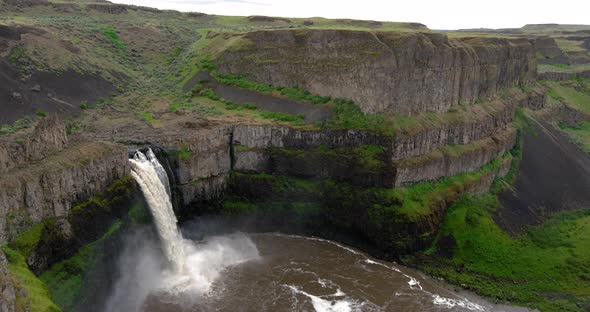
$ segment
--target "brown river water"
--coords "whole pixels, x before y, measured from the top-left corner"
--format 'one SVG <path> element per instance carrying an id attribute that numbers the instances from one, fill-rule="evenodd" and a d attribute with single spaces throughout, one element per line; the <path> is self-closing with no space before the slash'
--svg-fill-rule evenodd
<path id="1" fill-rule="evenodd" d="M 161 293 L 149 295 L 141 310 L 153 312 L 190 311 L 316 311 L 320 312 L 361 311 L 528 311 L 527 309 L 493 304 L 479 296 L 463 291 L 459 291 L 443 282 L 425 276 L 419 272 L 390 262 L 381 261 L 356 250 L 328 240 L 279 234 L 252 234 L 247 237 L 256 247 L 258 254 L 256 258 L 222 268 L 208 289 L 199 295 Z"/>

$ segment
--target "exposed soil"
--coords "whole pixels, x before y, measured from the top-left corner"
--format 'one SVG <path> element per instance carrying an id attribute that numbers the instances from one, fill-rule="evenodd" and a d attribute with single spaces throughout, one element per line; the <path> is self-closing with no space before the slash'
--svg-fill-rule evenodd
<path id="1" fill-rule="evenodd" d="M 16 67 L 4 60 L 0 60 L 0 98 L 4 99 L 0 103 L 0 124 L 11 123 L 25 115 L 32 115 L 38 110 L 57 113 L 62 116 L 77 113 L 80 109 L 80 104 L 84 101 L 91 104 L 102 98 L 107 97 L 116 92 L 115 86 L 103 78 L 98 76 L 84 75 L 70 70 L 62 73 L 44 72 L 34 72 L 31 77 L 23 81 Z"/>
<path id="2" fill-rule="evenodd" d="M 255 103 L 258 109 L 266 111 L 278 112 L 296 115 L 302 113 L 305 117 L 305 123 L 314 123 L 318 121 L 324 121 L 331 117 L 331 109 L 325 105 L 318 105 L 303 103 L 296 101 L 241 88 L 219 84 L 208 72 L 202 71 L 186 83 L 182 91 L 187 92 L 200 81 L 206 80 L 211 86 L 217 95 L 224 99 L 228 100 L 239 105 L 247 103 Z"/>
<path id="3" fill-rule="evenodd" d="M 504 207 L 495 214 L 494 218 L 499 226 L 510 233 L 514 234 L 521 233 L 527 226 L 540 224 L 544 218 L 554 213 L 564 210 L 590 207 L 590 157 L 568 139 L 568 137 L 542 120 L 537 125 L 532 133 L 525 133 L 523 139 L 523 153 L 516 182 L 513 188 L 500 194 L 500 199 Z"/>

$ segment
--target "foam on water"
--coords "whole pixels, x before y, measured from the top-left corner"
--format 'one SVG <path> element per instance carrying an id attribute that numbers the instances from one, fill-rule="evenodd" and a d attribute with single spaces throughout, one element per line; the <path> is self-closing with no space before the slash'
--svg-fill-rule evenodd
<path id="1" fill-rule="evenodd" d="M 464 308 L 473 311 L 486 311 L 487 309 L 480 305 L 472 302 L 466 299 L 458 300 L 447 298 L 434 294 L 433 297 L 433 304 L 444 306 L 451 309 L 457 307 Z"/>
<path id="2" fill-rule="evenodd" d="M 294 295 L 299 294 L 304 296 L 310 299 L 313 306 L 316 312 L 345 312 L 360 311 L 360 305 L 346 298 L 346 294 L 339 289 L 334 294 L 325 296 L 316 296 L 308 293 L 304 291 L 297 287 L 290 285 L 283 285 L 291 290 Z"/>

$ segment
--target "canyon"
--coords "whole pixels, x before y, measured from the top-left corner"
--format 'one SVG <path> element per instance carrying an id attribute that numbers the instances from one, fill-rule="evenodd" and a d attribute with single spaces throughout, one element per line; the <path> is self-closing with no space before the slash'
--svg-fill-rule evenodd
<path id="1" fill-rule="evenodd" d="M 252 17 L 229 22 L 221 17 L 104 3 L 88 4 L 33 1 L 22 3 L 1 0 L 0 11 L 23 16 L 36 22 L 27 26 L 0 19 L 0 81 L 1 111 L 8 124 L 0 136 L 0 243 L 7 249 L 0 253 L 0 308 L 7 311 L 28 311 L 36 305 L 31 288 L 10 269 L 20 263 L 51 290 L 56 306 L 50 310 L 99 311 L 114 282 L 116 259 L 108 258 L 106 249 L 122 249 L 124 237 L 140 225 L 151 224 L 144 197 L 131 177 L 130 157 L 150 148 L 169 176 L 171 204 L 181 224 L 189 224 L 195 218 L 221 217 L 235 230 L 250 232 L 281 232 L 332 239 L 358 248 L 380 258 L 413 266 L 504 302 L 552 309 L 566 302 L 580 311 L 590 304 L 585 296 L 568 294 L 556 301 L 544 293 L 533 299 L 496 294 L 493 290 L 451 279 L 453 274 L 430 268 L 431 264 L 457 272 L 476 270 L 463 263 L 447 264 L 461 245 L 460 236 L 449 234 L 447 222 L 465 199 L 496 197 L 493 207 L 477 217 L 486 217 L 515 238 L 555 215 L 590 207 L 590 157 L 554 125 L 579 127 L 590 120 L 586 102 L 571 104 L 568 91 L 588 97 L 587 71 L 548 71 L 541 66 L 570 60 L 573 56 L 560 50 L 552 37 L 527 35 L 525 31 L 514 36 L 433 32 L 417 24 L 333 20 L 305 20 Z M 37 10 L 62 19 L 53 24 L 36 17 Z M 72 28 L 84 11 L 102 22 L 89 21 Z M 39 53 L 49 45 L 66 56 Z M 91 266 L 76 259 L 95 256 Z M 78 279 L 71 294 L 66 289 L 73 278 Z M 321 28 L 312 25 L 331 22 L 336 26 Z M 131 26 L 124 18 L 131 16 L 139 22 Z M 70 46 L 73 37 L 80 47 Z M 156 28 L 150 20 L 163 23 Z"/>

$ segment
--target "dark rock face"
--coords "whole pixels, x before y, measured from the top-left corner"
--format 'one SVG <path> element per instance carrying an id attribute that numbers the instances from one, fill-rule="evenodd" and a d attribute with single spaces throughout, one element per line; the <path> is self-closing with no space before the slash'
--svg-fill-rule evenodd
<path id="1" fill-rule="evenodd" d="M 473 102 L 480 97 L 494 95 L 499 89 L 516 84 L 527 84 L 536 78 L 536 64 L 534 48 L 527 39 L 464 38 L 460 39 L 450 39 L 442 34 L 352 31 L 336 30 L 279 30 L 275 31 L 258 31 L 245 34 L 218 56 L 217 63 L 220 74 L 233 73 L 245 74 L 250 79 L 259 83 L 282 86 L 299 87 L 320 95 L 353 99 L 365 113 L 379 113 L 388 112 L 406 114 L 418 114 L 424 112 L 445 112 L 453 105 Z"/>

